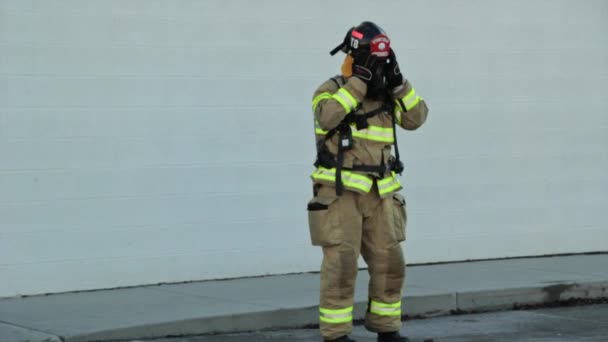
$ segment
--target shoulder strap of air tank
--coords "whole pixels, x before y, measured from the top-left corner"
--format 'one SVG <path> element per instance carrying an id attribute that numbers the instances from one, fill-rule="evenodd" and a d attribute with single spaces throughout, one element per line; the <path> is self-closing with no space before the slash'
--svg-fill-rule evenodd
<path id="1" fill-rule="evenodd" d="M 346 82 L 345 81 L 344 77 L 341 75 L 337 75 L 335 76 L 330 78 L 338 87 L 339 88 L 343 87 Z"/>

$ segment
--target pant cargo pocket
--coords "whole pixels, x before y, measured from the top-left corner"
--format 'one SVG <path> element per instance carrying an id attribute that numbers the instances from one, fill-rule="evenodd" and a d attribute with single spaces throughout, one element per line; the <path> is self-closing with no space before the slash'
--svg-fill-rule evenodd
<path id="1" fill-rule="evenodd" d="M 394 193 L 392 201 L 393 201 L 393 228 L 396 239 L 400 242 L 406 240 L 406 227 L 407 223 L 406 204 L 404 197 L 398 193 Z"/>
<path id="2" fill-rule="evenodd" d="M 315 196 L 308 204 L 307 208 L 310 233 L 312 244 L 316 246 L 325 246 L 336 245 L 340 243 L 339 220 L 339 214 L 334 206 L 339 197 Z"/>

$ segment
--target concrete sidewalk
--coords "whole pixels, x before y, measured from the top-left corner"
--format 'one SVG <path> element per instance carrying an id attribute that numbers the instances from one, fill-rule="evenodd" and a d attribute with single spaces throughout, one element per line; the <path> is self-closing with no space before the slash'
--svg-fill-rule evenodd
<path id="1" fill-rule="evenodd" d="M 300 274 L 294 275 L 214 281 L 42 296 L 0 300 L 0 342 L 25 341 L 92 341 L 123 340 L 220 332 L 232 332 L 276 328 L 299 327 L 318 323 L 317 309 L 319 282 L 319 274 Z M 485 311 L 511 308 L 516 305 L 545 303 L 576 298 L 586 299 L 608 297 L 608 254 L 569 256 L 504 260 L 417 266 L 408 267 L 405 294 L 403 302 L 405 315 L 432 316 L 446 314 L 456 310 L 473 311 Z M 368 276 L 366 271 L 360 271 L 357 283 L 355 314 L 357 320 L 364 316 Z"/>

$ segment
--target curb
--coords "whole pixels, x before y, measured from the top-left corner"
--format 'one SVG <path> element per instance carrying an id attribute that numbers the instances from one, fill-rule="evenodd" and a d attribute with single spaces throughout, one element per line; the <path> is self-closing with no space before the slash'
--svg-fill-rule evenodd
<path id="1" fill-rule="evenodd" d="M 404 297 L 405 308 L 404 313 L 405 317 L 426 318 L 464 312 L 483 312 L 513 309 L 519 306 L 548 304 L 577 299 L 597 299 L 608 298 L 608 281 L 580 283 L 558 283 L 542 287 L 528 287 L 459 292 L 422 296 Z M 317 306 L 255 312 L 244 314 L 168 322 L 101 331 L 85 335 L 67 336 L 60 337 L 65 342 L 115 341 L 164 337 L 245 332 L 252 331 L 309 327 L 317 325 Z M 364 319 L 367 302 L 355 302 L 354 320 Z"/>
<path id="2" fill-rule="evenodd" d="M 0 336 L 3 342 L 7 341 L 42 342 L 62 342 L 61 338 L 57 336 L 18 326 L 8 323 L 0 322 Z"/>

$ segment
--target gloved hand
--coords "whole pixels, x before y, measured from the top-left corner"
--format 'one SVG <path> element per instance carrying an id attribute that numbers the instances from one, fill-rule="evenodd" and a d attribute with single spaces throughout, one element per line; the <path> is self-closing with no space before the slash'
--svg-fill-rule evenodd
<path id="1" fill-rule="evenodd" d="M 388 61 L 387 66 L 385 70 L 385 81 L 386 79 L 388 89 L 393 89 L 403 84 L 403 77 L 400 71 L 400 69 L 393 49 L 391 47 Z"/>
<path id="2" fill-rule="evenodd" d="M 367 84 L 372 80 L 374 73 L 379 61 L 377 57 L 369 53 L 358 53 L 353 55 L 352 74 L 362 80 Z"/>

